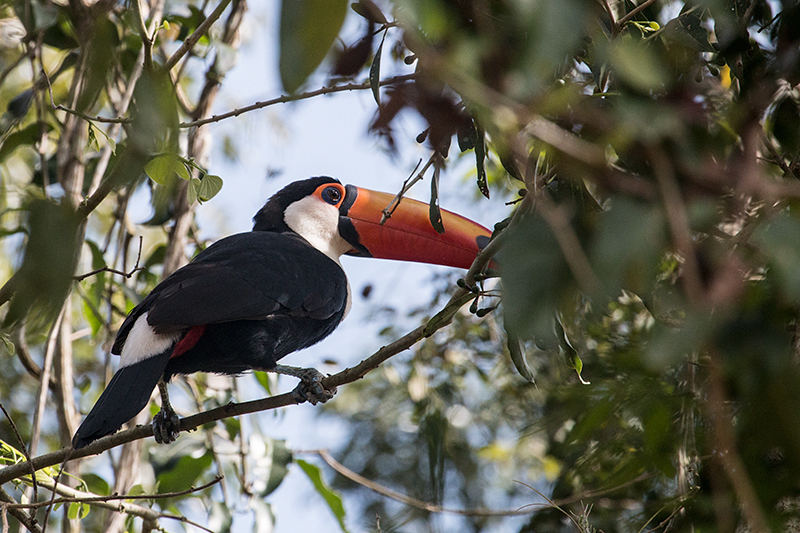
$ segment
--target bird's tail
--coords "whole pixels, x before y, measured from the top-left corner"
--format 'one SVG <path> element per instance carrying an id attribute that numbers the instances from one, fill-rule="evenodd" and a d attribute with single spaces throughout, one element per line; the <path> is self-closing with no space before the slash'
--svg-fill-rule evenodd
<path id="1" fill-rule="evenodd" d="M 122 425 L 137 415 L 148 403 L 152 393 L 164 371 L 169 360 L 170 350 L 160 354 L 143 359 L 133 364 L 119 368 L 94 406 L 74 435 L 72 443 L 74 449 L 81 448 L 100 438 L 113 433 L 120 429 Z"/>

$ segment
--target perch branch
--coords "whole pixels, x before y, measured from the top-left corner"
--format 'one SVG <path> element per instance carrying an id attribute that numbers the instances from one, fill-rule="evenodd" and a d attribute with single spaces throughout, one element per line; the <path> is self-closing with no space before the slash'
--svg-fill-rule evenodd
<path id="1" fill-rule="evenodd" d="M 357 365 L 343 370 L 322 380 L 322 385 L 328 389 L 349 383 L 360 379 L 391 357 L 409 348 L 419 341 L 447 325 L 460 307 L 459 303 L 470 291 L 458 287 L 443 311 L 436 315 L 439 319 L 430 321 L 390 344 L 381 348 L 374 354 Z M 100 439 L 85 447 L 78 450 L 66 448 L 0 469 L 0 485 L 12 480 L 29 474 L 32 466 L 36 470 L 59 464 L 66 459 L 76 459 L 99 454 L 105 451 L 129 442 L 153 436 L 153 428 L 149 425 L 137 426 Z M 298 403 L 291 392 L 242 403 L 232 403 L 181 419 L 180 424 L 180 431 L 192 431 L 203 425 L 226 418 L 289 406 Z M 502 244 L 502 234 L 495 238 L 480 252 L 465 276 L 468 286 L 474 285 L 474 275 L 482 270 L 490 261 Z"/>

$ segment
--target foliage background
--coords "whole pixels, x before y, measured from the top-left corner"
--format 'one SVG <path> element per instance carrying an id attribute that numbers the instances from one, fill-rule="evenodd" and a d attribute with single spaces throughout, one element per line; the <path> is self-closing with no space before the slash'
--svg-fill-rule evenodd
<path id="1" fill-rule="evenodd" d="M 246 2 L 144 2 L 20 0 L 2 3 L 0 83 L 2 192 L 4 371 L 0 377 L 0 402 L 8 414 L 0 425 L 4 461 L 9 464 L 63 448 L 115 367 L 106 350 L 123 315 L 164 276 L 225 231 L 208 232 L 213 216 L 195 216 L 198 201 L 212 207 L 231 188 L 226 172 L 251 156 L 236 127 L 263 110 L 241 109 L 229 117 L 211 115 L 232 107 L 216 100 L 240 50 L 242 27 L 275 35 L 279 50 L 254 68 L 276 73 L 287 95 L 252 107 L 273 107 L 358 89 L 373 97 L 361 114 L 367 151 L 384 148 L 404 172 L 421 156 L 420 179 L 433 208 L 450 197 L 487 195 L 464 214 L 501 222 L 496 243 L 502 279 L 468 273 L 457 289 L 454 274 L 413 272 L 398 298 L 361 282 L 364 314 L 374 318 L 359 333 L 384 325 L 376 342 L 335 337 L 337 351 L 356 348 L 330 369 L 353 364 L 421 323 L 432 331 L 448 321 L 428 320 L 444 308 L 453 322 L 346 386 L 313 422 L 330 454 L 276 440 L 273 412 L 207 424 L 168 447 L 156 447 L 134 428 L 90 450 L 98 459 L 69 461 L 62 476 L 52 460 L 35 477 L 4 472 L 0 511 L 13 530 L 111 531 L 194 528 L 270 531 L 275 517 L 293 514 L 292 528 L 308 524 L 298 509 L 273 509 L 271 492 L 285 480 L 307 479 L 340 529 L 394 531 L 795 531 L 800 529 L 797 304 L 800 295 L 797 203 L 800 160 L 800 8 L 795 1 L 719 0 L 688 2 L 457 0 L 338 1 L 284 0 L 277 20 L 252 19 Z M 200 374 L 177 384 L 183 414 L 201 412 L 278 389 L 270 376 L 233 381 Z M 245 182 L 249 216 L 276 186 L 260 177 Z M 116 492 L 129 495 L 120 509 L 116 500 L 90 501 Z M 230 161 L 208 159 L 214 142 Z M 451 295 L 468 303 L 458 312 L 446 303 Z M 226 477 L 203 490 L 183 492 L 219 476 Z M 49 506 L 55 477 L 61 502 Z M 399 180 L 379 188 L 400 189 Z"/>

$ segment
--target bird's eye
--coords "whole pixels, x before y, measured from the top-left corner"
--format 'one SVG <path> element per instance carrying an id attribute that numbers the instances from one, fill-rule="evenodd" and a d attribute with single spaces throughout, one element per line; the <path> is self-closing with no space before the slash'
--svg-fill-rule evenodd
<path id="1" fill-rule="evenodd" d="M 338 204 L 341 199 L 342 194 L 339 188 L 332 186 L 323 189 L 321 196 L 324 201 L 332 205 Z"/>

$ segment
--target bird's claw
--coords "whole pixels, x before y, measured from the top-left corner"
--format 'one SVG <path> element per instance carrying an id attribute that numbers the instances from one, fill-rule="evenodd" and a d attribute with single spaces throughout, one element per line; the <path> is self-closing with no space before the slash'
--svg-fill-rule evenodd
<path id="1" fill-rule="evenodd" d="M 301 374 L 296 376 L 301 380 L 297 387 L 291 393 L 298 404 L 307 401 L 313 405 L 320 403 L 324 403 L 333 398 L 337 391 L 336 386 L 329 390 L 323 386 L 322 380 L 325 376 L 317 370 L 312 368 L 303 369 Z"/>
<path id="2" fill-rule="evenodd" d="M 151 424 L 156 442 L 160 444 L 168 444 L 175 441 L 179 435 L 180 427 L 180 420 L 177 414 L 171 408 L 167 410 L 162 408 L 154 417 Z"/>

